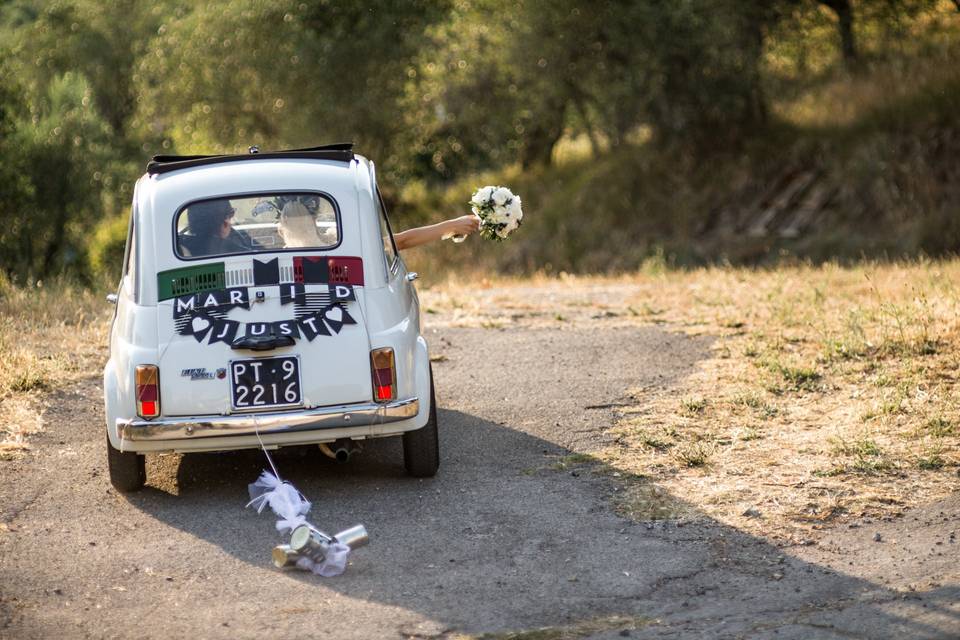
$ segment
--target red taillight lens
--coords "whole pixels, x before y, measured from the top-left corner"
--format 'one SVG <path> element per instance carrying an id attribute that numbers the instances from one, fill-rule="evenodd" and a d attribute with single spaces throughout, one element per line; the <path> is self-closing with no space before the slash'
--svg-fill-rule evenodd
<path id="1" fill-rule="evenodd" d="M 392 348 L 382 348 L 371 351 L 371 363 L 374 398 L 376 402 L 386 402 L 396 399 L 396 374 L 394 353 Z"/>
<path id="2" fill-rule="evenodd" d="M 362 259 L 358 257 L 330 257 L 328 260 L 328 273 L 329 283 L 334 284 L 344 284 L 360 286 L 364 286 L 363 266 Z"/>
<path id="3" fill-rule="evenodd" d="M 138 365 L 135 371 L 137 415 L 143 418 L 153 418 L 160 415 L 159 391 L 159 371 L 156 365 Z"/>

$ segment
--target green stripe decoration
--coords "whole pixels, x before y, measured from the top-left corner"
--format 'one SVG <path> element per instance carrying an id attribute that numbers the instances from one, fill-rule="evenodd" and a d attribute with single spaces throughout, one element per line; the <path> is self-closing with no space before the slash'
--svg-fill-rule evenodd
<path id="1" fill-rule="evenodd" d="M 225 289 L 225 268 L 223 262 L 186 267 L 159 272 L 157 276 L 158 280 L 158 297 L 160 301 L 201 292 L 213 290 Z"/>

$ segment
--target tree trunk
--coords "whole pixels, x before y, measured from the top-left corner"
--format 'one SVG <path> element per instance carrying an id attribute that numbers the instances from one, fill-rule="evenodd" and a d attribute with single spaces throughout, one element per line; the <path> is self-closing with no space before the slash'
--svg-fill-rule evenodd
<path id="1" fill-rule="evenodd" d="M 852 66 L 856 62 L 858 57 L 853 28 L 854 17 L 852 8 L 849 0 L 818 0 L 824 5 L 831 9 L 836 15 L 838 20 L 838 28 L 841 40 L 841 46 L 844 62 L 848 67 Z M 960 3 L 960 0 L 954 1 Z"/>
<path id="2" fill-rule="evenodd" d="M 582 94 L 577 88 L 568 82 L 568 89 L 572 96 L 573 103 L 582 121 L 591 146 L 591 150 L 594 157 L 599 157 L 601 151 L 599 141 L 597 140 L 596 133 L 590 119 Z"/>
<path id="3" fill-rule="evenodd" d="M 521 151 L 521 163 L 525 170 L 537 165 L 547 166 L 551 164 L 553 148 L 562 135 L 566 104 L 561 101 L 546 107 L 535 118 L 536 123 L 530 131 L 526 138 L 526 143 Z"/>

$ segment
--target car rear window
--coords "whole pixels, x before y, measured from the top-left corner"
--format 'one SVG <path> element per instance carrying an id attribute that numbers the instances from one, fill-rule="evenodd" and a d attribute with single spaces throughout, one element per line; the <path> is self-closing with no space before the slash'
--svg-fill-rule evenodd
<path id="1" fill-rule="evenodd" d="M 290 249 L 330 249 L 340 244 L 340 229 L 338 211 L 335 201 L 325 194 L 296 192 L 233 196 L 195 201 L 181 208 L 176 215 L 176 253 L 180 258 L 191 259 L 236 254 L 280 251 Z"/>

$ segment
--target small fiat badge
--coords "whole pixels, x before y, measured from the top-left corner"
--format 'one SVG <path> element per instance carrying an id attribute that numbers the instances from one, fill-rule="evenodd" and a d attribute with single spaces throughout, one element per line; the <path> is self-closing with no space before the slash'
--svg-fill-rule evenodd
<path id="1" fill-rule="evenodd" d="M 214 379 L 214 373 L 209 371 L 205 368 L 186 368 L 181 371 L 181 377 L 189 377 L 191 381 Z M 224 377 L 225 375 L 225 368 L 224 371 Z M 219 377 L 219 370 L 218 375 Z"/>

